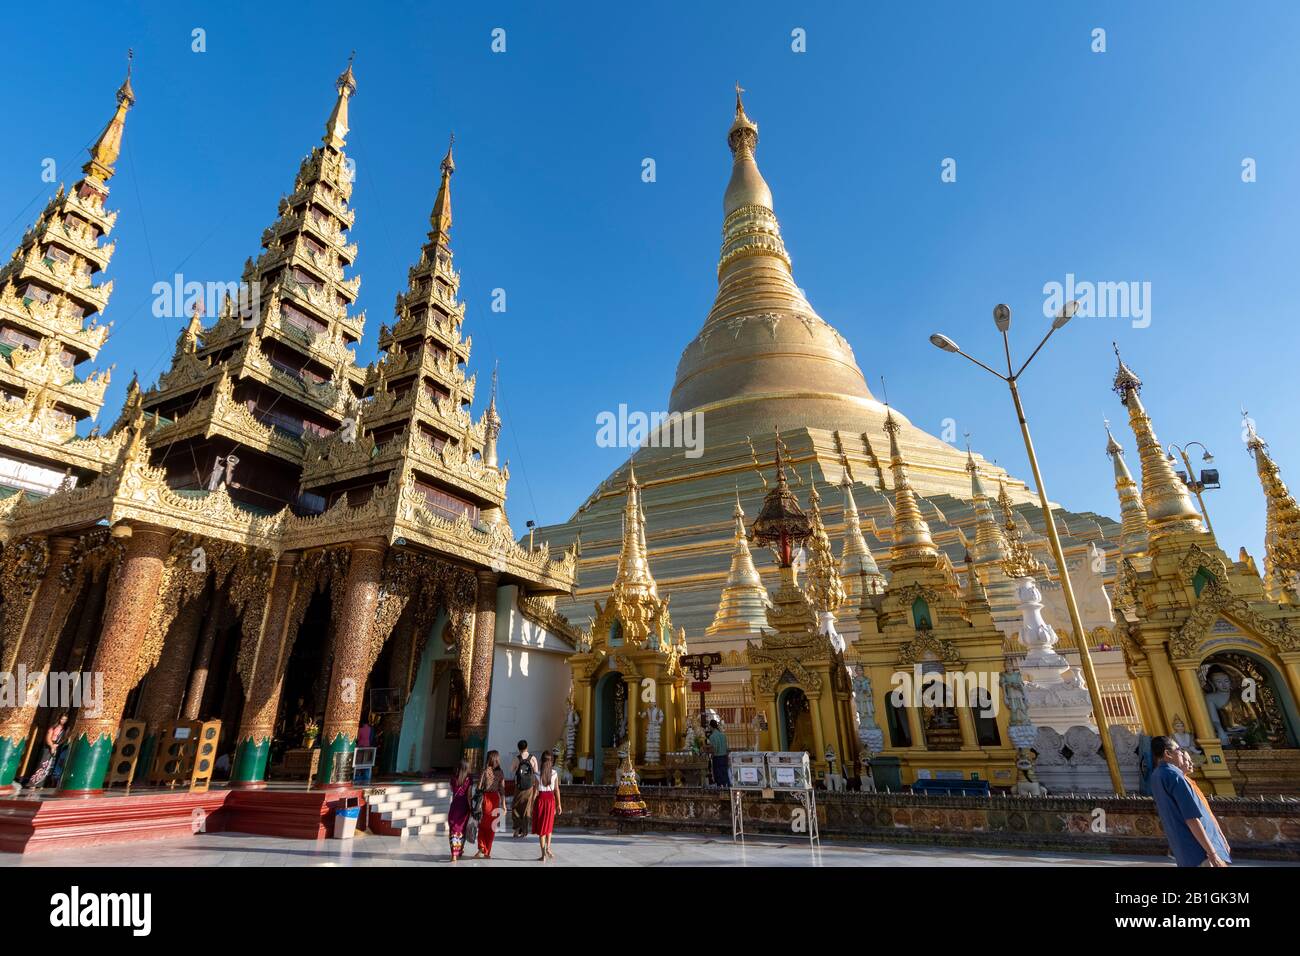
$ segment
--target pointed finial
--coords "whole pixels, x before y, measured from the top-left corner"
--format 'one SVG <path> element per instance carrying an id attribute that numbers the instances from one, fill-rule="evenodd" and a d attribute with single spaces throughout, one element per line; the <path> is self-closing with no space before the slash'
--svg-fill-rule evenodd
<path id="1" fill-rule="evenodd" d="M 326 122 L 326 134 L 323 140 L 327 145 L 336 149 L 342 149 L 346 142 L 345 138 L 349 130 L 348 121 L 348 100 L 355 93 L 357 86 L 352 66 L 355 55 L 355 49 L 349 58 L 346 69 L 336 80 L 337 100 Z"/>
<path id="2" fill-rule="evenodd" d="M 1108 438 L 1106 449 L 1106 453 L 1113 458 L 1114 456 L 1123 454 L 1123 449 L 1114 437 L 1110 428 L 1110 423 L 1108 418 L 1104 418 L 1103 421 Z"/>
<path id="3" fill-rule="evenodd" d="M 134 53 L 132 48 L 128 48 L 127 55 L 127 70 L 126 75 L 122 84 L 117 91 L 117 100 L 120 104 L 123 103 L 128 107 L 135 102 L 135 98 L 131 82 Z"/>
<path id="4" fill-rule="evenodd" d="M 120 154 L 126 113 L 136 101 L 131 82 L 133 51 L 128 48 L 126 76 L 116 93 L 117 110 L 89 150 L 90 160 L 81 167 L 86 176 L 104 183 L 114 175 L 114 165 Z"/>
<path id="5" fill-rule="evenodd" d="M 449 135 L 448 149 L 440 165 L 440 167 L 445 176 L 455 172 L 455 164 L 453 158 L 453 148 L 455 140 L 454 130 Z"/>
<path id="6" fill-rule="evenodd" d="M 1142 385 L 1140 378 L 1125 364 L 1120 354 L 1117 343 L 1112 342 L 1118 365 L 1113 385 L 1113 389 L 1120 397 L 1122 403 L 1127 405 L 1130 392 L 1140 393 Z"/>
<path id="7" fill-rule="evenodd" d="M 728 132 L 728 143 L 733 153 L 737 155 L 738 162 L 741 155 L 752 153 L 756 146 L 758 139 L 758 127 L 745 113 L 741 96 L 744 90 L 737 81 L 736 88 L 736 108 L 734 120 Z"/>

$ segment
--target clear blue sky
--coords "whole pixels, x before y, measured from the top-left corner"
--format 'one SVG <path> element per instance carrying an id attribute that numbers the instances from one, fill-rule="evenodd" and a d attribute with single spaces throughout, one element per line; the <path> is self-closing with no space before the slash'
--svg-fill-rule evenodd
<path id="1" fill-rule="evenodd" d="M 1023 387 L 1051 495 L 1073 509 L 1117 513 L 1100 419 L 1110 415 L 1131 453 L 1132 439 L 1110 386 L 1113 338 L 1147 384 L 1145 398 L 1164 442 L 1202 440 L 1216 452 L 1225 487 L 1209 500 L 1224 549 L 1262 551 L 1263 501 L 1239 432 L 1243 401 L 1292 482 L 1300 485 L 1297 348 L 1291 299 L 1300 251 L 1300 120 L 1300 7 L 1293 3 L 676 4 L 309 5 L 24 4 L 9 12 L 8 118 L 0 165 L 0 243 L 9 250 L 51 189 L 40 181 L 41 160 L 53 156 L 68 183 L 111 109 L 127 46 L 134 47 L 136 96 L 111 202 L 120 211 L 109 316 L 116 324 L 100 364 L 118 363 L 108 407 L 118 408 L 133 367 L 152 383 L 170 355 L 180 322 L 152 317 L 150 287 L 160 278 L 234 281 L 324 125 L 337 75 L 355 47 L 357 83 L 348 150 L 358 163 L 355 238 L 367 321 L 364 362 L 423 239 L 448 130 L 457 132 L 453 236 L 481 384 L 500 359 L 514 527 L 565 519 L 627 452 L 595 447 L 596 413 L 610 408 L 665 409 L 679 352 L 697 331 L 713 299 L 734 82 L 745 84 L 748 112 L 762 127 L 758 159 L 772 190 L 799 281 L 815 307 L 851 341 L 874 391 L 887 375 L 890 400 L 935 434 L 951 417 L 983 453 L 1027 478 L 1025 458 L 1004 386 L 925 342 L 939 328 L 986 358 L 998 354 L 989 309 L 1004 300 L 1016 310 L 1015 345 L 1027 351 L 1042 332 L 1043 283 L 1066 278 L 1152 283 L 1150 327 L 1118 319 L 1078 319 L 1038 358 Z M 957 159 L 957 183 L 940 182 L 940 162 Z M 507 313 L 488 310 L 495 287 L 507 290 Z M 1241 182 L 1243 158 L 1257 160 L 1258 182 Z M 492 28 L 506 29 L 506 53 L 490 51 Z M 806 29 L 807 53 L 791 52 L 792 29 Z M 1107 53 L 1091 52 L 1093 28 L 1106 29 Z M 643 158 L 656 159 L 657 182 L 641 182 Z M 206 53 L 191 52 L 193 28 L 206 30 Z"/>

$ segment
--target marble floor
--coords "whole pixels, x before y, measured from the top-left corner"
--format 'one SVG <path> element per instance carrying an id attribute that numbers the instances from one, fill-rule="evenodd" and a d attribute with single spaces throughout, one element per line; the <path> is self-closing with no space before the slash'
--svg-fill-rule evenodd
<path id="1" fill-rule="evenodd" d="M 826 843 L 815 853 L 806 842 L 769 838 L 749 839 L 743 846 L 723 837 L 671 833 L 643 834 L 573 830 L 557 832 L 554 839 L 555 860 L 546 866 L 683 866 L 706 867 L 743 866 L 1093 866 L 1120 867 L 1173 865 L 1166 857 L 1094 855 L 1022 851 L 1003 851 L 946 847 L 914 847 Z M 0 867 L 29 866 L 221 866 L 416 866 L 449 862 L 448 842 L 444 835 L 399 839 L 361 834 L 351 841 L 328 839 L 309 841 L 234 833 L 213 833 L 175 839 L 35 853 L 23 856 L 0 852 Z M 461 860 L 460 867 L 494 867 L 539 866 L 535 839 L 498 838 L 492 860 Z"/>

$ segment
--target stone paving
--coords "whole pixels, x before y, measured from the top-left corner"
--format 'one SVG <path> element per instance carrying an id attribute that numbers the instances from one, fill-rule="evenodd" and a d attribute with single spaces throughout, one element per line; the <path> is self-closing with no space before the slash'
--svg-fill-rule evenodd
<path id="1" fill-rule="evenodd" d="M 751 838 L 742 846 L 724 837 L 681 834 L 622 834 L 607 830 L 559 830 L 553 840 L 554 862 L 540 864 L 535 839 L 497 838 L 492 860 L 472 860 L 473 848 L 457 867 L 580 866 L 937 866 L 1170 866 L 1173 862 L 1165 857 L 1073 854 L 1025 851 L 1003 851 L 949 847 L 907 847 L 826 842 L 817 853 L 805 842 L 772 838 Z M 272 866 L 417 866 L 450 863 L 446 835 L 414 837 L 406 840 L 363 834 L 349 841 L 330 839 L 311 841 L 233 833 L 213 833 L 175 839 L 33 853 L 28 855 L 0 854 L 0 867 L 25 866 Z"/>

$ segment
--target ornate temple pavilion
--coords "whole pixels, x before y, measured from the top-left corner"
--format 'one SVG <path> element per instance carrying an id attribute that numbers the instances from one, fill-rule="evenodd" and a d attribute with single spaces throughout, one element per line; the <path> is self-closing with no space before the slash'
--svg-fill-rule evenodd
<path id="1" fill-rule="evenodd" d="M 0 584 L 0 669 L 103 674 L 102 708 L 77 715 L 62 790 L 94 793 L 110 780 L 146 774 L 155 751 L 206 722 L 221 720 L 221 752 L 235 751 L 232 780 L 250 786 L 263 781 L 272 752 L 320 736 L 309 772 L 324 783 L 351 779 L 351 757 L 363 721 L 387 729 L 380 769 L 423 769 L 481 755 L 487 731 L 494 661 L 519 641 L 553 661 L 558 686 L 573 636 L 549 602 L 574 586 L 575 554 L 517 545 L 505 513 L 508 472 L 496 459 L 501 424 L 492 394 L 477 419 L 470 413 L 476 390 L 450 242 L 452 152 L 444 157 L 428 235 L 379 340 L 382 357 L 370 367 L 357 366 L 353 347 L 363 335 L 364 316 L 352 311 L 360 279 L 348 275 L 359 250 L 350 240 L 352 179 L 344 148 L 355 81 L 351 66 L 340 76 L 322 142 L 306 156 L 243 275 L 241 294 L 228 296 L 211 326 L 197 310 L 179 337 L 171 364 L 152 388 L 132 381 L 124 408 L 110 427 L 78 438 L 77 423 L 99 411 L 108 375 L 77 373 L 104 346 L 110 283 L 98 281 L 113 250 L 102 242 L 117 217 L 105 205 L 134 92 L 129 77 L 118 92 L 116 112 L 92 149 L 81 180 L 53 197 L 0 274 Z M 24 700 L 0 710 L 0 785 L 20 776 L 55 709 Z M 118 730 L 134 720 L 145 736 L 128 754 Z"/>

